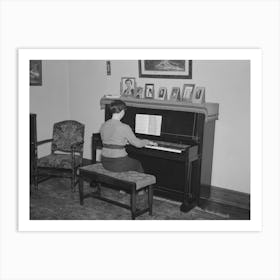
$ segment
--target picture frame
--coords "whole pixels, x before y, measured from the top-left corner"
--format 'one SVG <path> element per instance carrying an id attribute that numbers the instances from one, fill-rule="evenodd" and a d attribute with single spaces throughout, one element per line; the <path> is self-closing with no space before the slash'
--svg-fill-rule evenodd
<path id="1" fill-rule="evenodd" d="M 180 100 L 180 87 L 173 87 L 171 91 L 170 97 L 169 100 L 171 100 L 175 101 Z"/>
<path id="2" fill-rule="evenodd" d="M 154 84 L 145 84 L 145 92 L 144 97 L 147 99 L 154 99 Z"/>
<path id="3" fill-rule="evenodd" d="M 106 61 L 106 70 L 107 76 L 110 76 L 111 74 L 111 61 L 107 60 L 109 61 Z"/>
<path id="4" fill-rule="evenodd" d="M 158 91 L 157 99 L 162 100 L 166 100 L 167 98 L 167 88 L 165 87 L 160 87 Z"/>
<path id="5" fill-rule="evenodd" d="M 182 79 L 192 79 L 192 60 L 140 60 L 138 61 L 139 71 L 139 77 L 152 78 L 159 78 Z"/>
<path id="6" fill-rule="evenodd" d="M 136 79 L 133 77 L 122 77 L 121 80 L 121 84 L 120 95 L 124 97 L 134 97 L 134 96 L 136 93 Z"/>
<path id="7" fill-rule="evenodd" d="M 144 97 L 144 91 L 143 87 L 137 87 L 136 90 L 135 98 L 143 99 Z"/>
<path id="8" fill-rule="evenodd" d="M 191 102 L 193 93 L 195 88 L 195 84 L 184 84 L 182 90 L 181 99 L 182 101 Z"/>
<path id="9" fill-rule="evenodd" d="M 30 86 L 42 86 L 42 61 L 40 60 L 30 60 L 30 66 L 29 70 L 30 76 L 29 74 L 30 80 Z"/>
<path id="10" fill-rule="evenodd" d="M 196 87 L 193 95 L 192 96 L 192 103 L 201 104 L 205 103 L 205 87 Z"/>

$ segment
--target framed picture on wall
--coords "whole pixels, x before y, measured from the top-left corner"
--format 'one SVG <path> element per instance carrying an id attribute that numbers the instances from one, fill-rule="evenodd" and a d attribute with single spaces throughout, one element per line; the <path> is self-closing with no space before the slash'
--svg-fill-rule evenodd
<path id="1" fill-rule="evenodd" d="M 173 87 L 171 93 L 170 98 L 168 99 L 175 101 L 180 100 L 180 88 L 178 87 Z"/>
<path id="2" fill-rule="evenodd" d="M 110 76 L 111 74 L 111 61 L 106 61 L 106 68 L 107 76 Z"/>
<path id="3" fill-rule="evenodd" d="M 163 78 L 184 79 L 191 79 L 192 77 L 192 60 L 139 60 L 138 65 L 139 63 L 139 77 L 154 78 Z"/>
<path id="4" fill-rule="evenodd" d="M 167 88 L 165 87 L 160 87 L 158 93 L 157 99 L 162 100 L 166 100 L 167 98 Z"/>
<path id="5" fill-rule="evenodd" d="M 32 60 L 28 61 L 30 62 L 30 86 L 42 86 L 42 61 L 40 60 Z"/>
<path id="6" fill-rule="evenodd" d="M 192 103 L 196 103 L 201 104 L 205 103 L 205 87 L 196 87 L 193 95 L 192 96 Z"/>
<path id="7" fill-rule="evenodd" d="M 181 96 L 181 100 L 184 101 L 191 101 L 193 92 L 194 92 L 195 84 L 184 84 L 183 87 Z"/>
<path id="8" fill-rule="evenodd" d="M 154 99 L 154 84 L 145 84 L 145 98 L 150 99 Z"/>
<path id="9" fill-rule="evenodd" d="M 133 77 L 124 77 L 122 78 L 121 79 L 121 96 L 129 97 L 133 97 L 135 95 L 136 91 L 136 79 Z"/>

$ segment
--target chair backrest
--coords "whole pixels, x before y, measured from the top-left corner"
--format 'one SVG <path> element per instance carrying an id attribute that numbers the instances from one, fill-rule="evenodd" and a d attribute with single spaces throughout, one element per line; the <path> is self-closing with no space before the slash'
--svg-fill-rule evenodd
<path id="1" fill-rule="evenodd" d="M 67 152 L 71 152 L 71 146 L 74 144 L 82 142 L 84 139 L 84 132 L 85 128 L 84 124 L 78 122 L 73 120 L 66 120 L 61 122 L 55 123 L 53 127 L 53 131 L 52 152 L 58 151 Z M 82 156 L 83 152 L 83 144 L 77 146 L 75 152 L 80 153 Z"/>

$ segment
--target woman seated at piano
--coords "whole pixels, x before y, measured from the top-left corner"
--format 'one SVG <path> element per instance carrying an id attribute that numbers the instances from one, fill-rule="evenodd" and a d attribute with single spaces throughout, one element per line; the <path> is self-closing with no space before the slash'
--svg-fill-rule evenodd
<path id="1" fill-rule="evenodd" d="M 108 170 L 116 172 L 133 171 L 144 172 L 143 168 L 141 164 L 138 160 L 128 157 L 125 147 L 128 143 L 138 148 L 141 148 L 147 145 L 157 145 L 153 142 L 145 139 L 140 139 L 136 137 L 130 126 L 121 122 L 121 119 L 124 117 L 126 109 L 126 105 L 123 101 L 119 100 L 114 100 L 110 105 L 110 110 L 112 114 L 112 118 L 103 123 L 100 130 L 101 139 L 103 144 L 101 160 L 103 167 Z"/>

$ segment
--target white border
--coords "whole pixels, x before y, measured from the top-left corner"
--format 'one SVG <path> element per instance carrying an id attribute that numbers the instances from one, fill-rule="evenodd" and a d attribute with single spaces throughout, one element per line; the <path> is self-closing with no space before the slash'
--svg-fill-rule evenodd
<path id="1" fill-rule="evenodd" d="M 262 146 L 262 129 L 259 124 L 262 124 L 262 84 L 262 54 L 260 49 L 175 49 L 132 49 L 20 49 L 18 52 L 18 77 L 19 81 L 18 86 L 19 105 L 18 124 L 19 131 L 18 148 L 19 153 L 18 170 L 19 170 L 18 185 L 19 204 L 18 209 L 18 231 L 78 231 L 122 231 L 261 231 L 262 227 L 262 159 L 260 151 Z M 121 59 L 125 60 L 146 59 L 161 59 L 164 57 L 165 59 L 220 60 L 250 60 L 251 64 L 251 160 L 251 219 L 239 221 L 229 220 L 213 220 L 155 221 L 145 221 L 141 220 L 129 221 L 68 221 L 45 221 L 29 220 L 29 165 L 26 161 L 29 156 L 29 66 L 29 60 L 106 60 Z"/>

